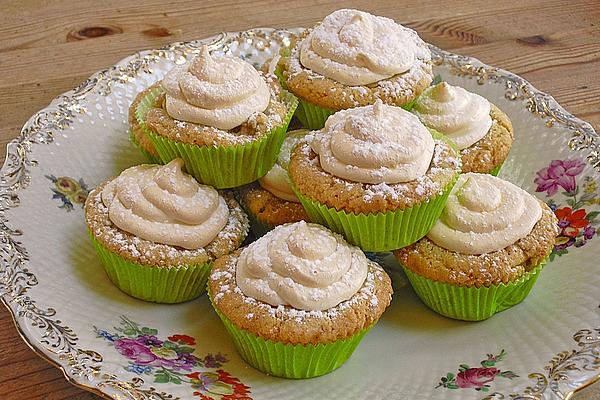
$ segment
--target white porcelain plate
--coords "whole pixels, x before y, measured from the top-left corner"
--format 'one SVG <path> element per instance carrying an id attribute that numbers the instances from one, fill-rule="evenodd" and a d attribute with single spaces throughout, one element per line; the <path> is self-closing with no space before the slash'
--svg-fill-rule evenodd
<path id="1" fill-rule="evenodd" d="M 23 338 L 35 351 L 62 369 L 70 382 L 108 397 L 140 399 L 368 399 L 393 399 L 564 398 L 568 393 L 600 374 L 600 276 L 599 272 L 600 242 L 596 231 L 600 224 L 600 140 L 590 125 L 570 115 L 549 96 L 538 91 L 521 78 L 467 57 L 451 54 L 433 47 L 436 73 L 449 82 L 481 94 L 504 110 L 512 119 L 517 139 L 500 175 L 547 201 L 560 218 L 561 235 L 552 256 L 529 297 L 522 303 L 483 322 L 469 323 L 444 318 L 425 308 L 398 272 L 393 303 L 345 366 L 326 376 L 307 380 L 288 380 L 268 377 L 242 362 L 205 296 L 181 305 L 159 305 L 136 300 L 122 293 L 110 283 L 87 237 L 81 205 L 89 189 L 127 167 L 144 161 L 127 137 L 127 108 L 136 93 L 162 77 L 168 69 L 197 53 L 200 44 L 209 43 L 213 50 L 240 56 L 258 65 L 288 43 L 292 32 L 260 29 L 245 32 L 223 34 L 203 40 L 138 53 L 96 74 L 76 89 L 61 95 L 26 123 L 19 137 L 10 143 L 0 182 L 0 295 L 12 313 Z"/>

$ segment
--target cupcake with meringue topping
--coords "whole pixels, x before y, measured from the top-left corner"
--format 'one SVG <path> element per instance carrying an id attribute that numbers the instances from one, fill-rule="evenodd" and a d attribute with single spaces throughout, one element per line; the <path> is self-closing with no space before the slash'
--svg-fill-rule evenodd
<path id="1" fill-rule="evenodd" d="M 322 129 L 328 116 L 340 110 L 372 104 L 378 98 L 388 104 L 409 108 L 418 95 L 429 86 L 433 79 L 431 53 L 426 43 L 412 30 L 403 26 L 388 18 L 373 15 L 359 10 L 340 9 L 325 17 L 322 22 L 301 34 L 289 53 L 280 57 L 278 73 L 287 88 L 300 99 L 296 115 L 307 129 Z"/>
<path id="2" fill-rule="evenodd" d="M 481 96 L 445 82 L 442 82 L 427 89 L 415 102 L 412 112 L 417 115 L 424 125 L 445 135 L 455 143 L 461 154 L 462 166 L 462 172 L 489 173 L 493 175 L 497 175 L 502 165 L 507 158 L 514 139 L 511 121 L 499 108 Z"/>
<path id="3" fill-rule="evenodd" d="M 153 91 L 158 90 L 159 84 L 157 83 L 145 89 L 136 96 L 129 108 L 128 113 L 129 131 L 128 133 L 130 141 L 144 156 L 149 163 L 160 163 L 160 158 L 152 142 L 149 137 L 145 132 L 137 118 L 136 111 L 142 99 L 151 94 Z"/>
<path id="4" fill-rule="evenodd" d="M 256 238 L 261 236 L 278 225 L 300 221 L 309 219 L 302 205 L 292 189 L 287 170 L 292 149 L 299 141 L 305 137 L 308 131 L 302 129 L 288 132 L 284 141 L 276 163 L 270 171 L 256 182 L 237 188 L 235 192 L 238 200 L 248 214 L 252 232 Z"/>
<path id="5" fill-rule="evenodd" d="M 395 251 L 395 256 L 403 267 L 415 291 L 427 306 L 446 317 L 472 321 L 483 320 L 520 302 L 529 294 L 555 244 L 555 239 L 558 233 L 557 220 L 553 212 L 546 204 L 512 183 L 488 174 L 466 173 L 460 177 L 450 196 L 442 214 L 425 238 L 412 245 Z"/>
<path id="6" fill-rule="evenodd" d="M 291 378 L 308 378 L 328 373 L 342 365 L 350 356 L 364 336 L 378 320 L 391 301 L 392 290 L 390 278 L 377 263 L 368 260 L 359 248 L 348 245 L 343 238 L 322 226 L 301 221 L 297 223 L 280 225 L 247 247 L 215 262 L 208 282 L 208 294 L 215 309 L 225 326 L 242 358 L 255 368 L 270 375 Z"/>
<path id="7" fill-rule="evenodd" d="M 135 112 L 137 120 L 144 133 L 150 140 L 161 161 L 166 163 L 175 158 L 183 158 L 187 170 L 200 182 L 219 188 L 236 187 L 253 181 L 265 175 L 275 162 L 289 123 L 297 104 L 295 97 L 283 90 L 275 76 L 257 71 L 252 65 L 238 58 L 211 55 L 205 45 L 199 56 L 170 70 L 159 84 L 141 98 Z"/>
<path id="8" fill-rule="evenodd" d="M 295 191 L 312 221 L 320 223 L 345 236 L 350 243 L 360 246 L 365 251 L 389 251 L 414 243 L 427 233 L 443 209 L 446 199 L 460 172 L 460 159 L 457 151 L 442 136 L 436 137 L 412 114 L 402 108 L 383 104 L 380 99 L 373 105 L 339 111 L 328 118 L 323 129 L 312 133 L 306 141 L 296 146 L 290 160 L 289 173 Z"/>
<path id="9" fill-rule="evenodd" d="M 162 303 L 176 303 L 190 300 L 200 295 L 204 290 L 212 261 L 236 250 L 246 237 L 249 228 L 246 215 L 230 193 L 222 195 L 212 187 L 200 184 L 192 177 L 182 171 L 183 163 L 182 159 L 176 159 L 165 165 L 140 165 L 129 168 L 116 177 L 101 184 L 90 193 L 85 204 L 85 219 L 92 242 L 111 281 L 124 292 L 139 299 Z"/>

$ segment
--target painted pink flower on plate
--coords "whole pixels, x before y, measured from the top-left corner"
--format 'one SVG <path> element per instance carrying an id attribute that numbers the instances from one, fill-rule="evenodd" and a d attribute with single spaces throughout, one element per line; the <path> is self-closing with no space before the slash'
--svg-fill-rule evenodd
<path id="1" fill-rule="evenodd" d="M 114 345 L 117 351 L 122 355 L 129 359 L 133 360 L 136 364 L 141 365 L 148 365 L 154 362 L 157 358 L 157 356 L 151 352 L 149 348 L 144 345 L 133 339 L 127 338 L 122 338 L 114 341 Z"/>
<path id="2" fill-rule="evenodd" d="M 490 368 L 470 368 L 466 370 L 462 371 L 458 373 L 456 379 L 456 383 L 459 388 L 480 388 L 493 381 L 496 375 L 501 372 L 499 369 L 492 367 Z"/>
<path id="3" fill-rule="evenodd" d="M 507 354 L 505 350 L 501 350 L 499 354 L 487 354 L 487 358 L 480 362 L 481 367 L 476 367 L 472 368 L 465 364 L 460 364 L 457 374 L 450 372 L 440 378 L 437 388 L 441 387 L 454 390 L 461 389 L 472 389 L 483 392 L 488 392 L 496 377 L 499 377 L 511 380 L 520 377 L 511 370 L 502 371 L 494 366 L 503 360 Z"/>
<path id="4" fill-rule="evenodd" d="M 534 181 L 537 185 L 536 192 L 546 192 L 548 196 L 553 196 L 561 186 L 566 192 L 572 193 L 576 188 L 576 184 L 575 177 L 581 173 L 585 165 L 581 160 L 576 159 L 574 160 L 553 160 L 549 166 L 537 172 L 537 175 Z"/>
<path id="5" fill-rule="evenodd" d="M 593 175 L 581 176 L 586 163 L 581 159 L 567 159 L 565 160 L 554 160 L 546 167 L 537 172 L 534 181 L 537 185 L 536 192 L 546 192 L 548 197 L 556 197 L 545 200 L 547 204 L 554 212 L 558 219 L 559 234 L 556 239 L 556 243 L 550 256 L 550 262 L 558 256 L 562 256 L 569 253 L 571 247 L 576 248 L 582 247 L 597 236 L 600 212 L 597 208 L 600 203 L 600 195 L 598 191 L 598 182 Z M 565 190 L 559 192 L 560 187 Z"/>
<path id="6" fill-rule="evenodd" d="M 165 384 L 169 383 L 178 385 L 185 384 L 190 387 L 190 396 L 186 397 L 197 396 L 202 400 L 252 400 L 249 386 L 245 385 L 238 379 L 221 368 L 223 364 L 228 362 L 228 358 L 220 353 L 208 353 L 201 359 L 194 355 L 196 341 L 194 337 L 183 334 L 170 335 L 165 340 L 158 337 L 158 330 L 154 328 L 143 326 L 125 316 L 121 316 L 120 327 L 114 327 L 115 333 L 94 327 L 97 337 L 106 340 L 123 356 L 128 359 L 128 364 L 123 368 L 127 371 L 139 375 L 148 375 L 153 376 L 155 384 Z"/>

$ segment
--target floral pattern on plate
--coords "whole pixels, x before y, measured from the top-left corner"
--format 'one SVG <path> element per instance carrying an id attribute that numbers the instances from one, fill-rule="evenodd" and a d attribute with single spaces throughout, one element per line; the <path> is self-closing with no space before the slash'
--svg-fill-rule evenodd
<path id="1" fill-rule="evenodd" d="M 582 159 L 567 159 L 563 160 L 552 160 L 548 166 L 538 171 L 534 180 L 537 185 L 536 192 L 546 192 L 546 196 L 550 198 L 547 203 L 557 216 L 560 232 L 555 246 L 549 260 L 568 253 L 568 248 L 572 246 L 577 248 L 585 245 L 588 241 L 597 236 L 597 227 L 600 222 L 598 218 L 600 212 L 586 210 L 584 206 L 600 205 L 600 196 L 596 182 L 592 176 L 584 176 L 582 185 L 578 184 L 577 179 L 583 172 L 585 165 Z M 559 193 L 567 199 L 557 201 L 556 197 Z"/>
<path id="2" fill-rule="evenodd" d="M 73 210 L 75 204 L 80 205 L 83 209 L 83 206 L 89 193 L 89 189 L 83 179 L 76 180 L 69 177 L 57 177 L 53 175 L 45 175 L 45 177 L 51 181 L 55 185 L 50 188 L 53 193 L 52 199 L 58 199 L 63 203 L 58 207 L 69 212 Z"/>
<path id="3" fill-rule="evenodd" d="M 107 340 L 122 356 L 128 359 L 128 364 L 122 367 L 127 371 L 140 375 L 152 375 L 155 383 L 189 384 L 194 390 L 193 394 L 203 400 L 251 400 L 250 393 L 250 387 L 245 385 L 238 379 L 221 368 L 224 363 L 228 362 L 228 358 L 220 353 L 214 354 L 209 353 L 201 359 L 194 355 L 196 342 L 193 337 L 182 334 L 169 335 L 165 340 L 157 338 L 158 330 L 153 328 L 143 327 L 125 316 L 121 316 L 120 327 L 114 327 L 112 332 L 93 326 L 97 337 Z"/>
<path id="4" fill-rule="evenodd" d="M 499 354 L 495 355 L 491 354 L 487 354 L 487 359 L 480 361 L 481 367 L 472 368 L 465 364 L 461 364 L 456 375 L 454 373 L 448 372 L 446 376 L 442 377 L 436 388 L 443 387 L 449 389 L 465 389 L 472 388 L 478 391 L 487 392 L 491 386 L 491 383 L 498 377 L 512 379 L 519 376 L 510 370 L 502 371 L 495 367 L 496 363 L 502 361 L 507 353 L 502 349 Z"/>
<path id="5" fill-rule="evenodd" d="M 216 51 L 234 56 L 243 55 L 258 65 L 292 40 L 290 32 L 256 29 L 239 33 L 225 33 L 199 41 L 178 43 L 133 54 L 117 64 L 95 74 L 78 87 L 56 98 L 51 104 L 29 119 L 18 138 L 7 147 L 7 156 L 3 170 L 1 229 L 4 262 L 0 266 L 0 296 L 14 317 L 28 345 L 63 371 L 67 379 L 77 386 L 115 398 L 157 399 L 194 398 L 189 384 L 152 384 L 153 375 L 127 372 L 124 368 L 130 361 L 114 350 L 112 342 L 96 339 L 96 333 L 90 327 L 89 313 L 92 309 L 96 325 L 107 328 L 115 325 L 115 316 L 124 314 L 137 321 L 151 319 L 161 333 L 192 332 L 193 328 L 173 316 L 194 314 L 201 322 L 205 316 L 199 315 L 197 301 L 171 306 L 177 313 L 138 314 L 138 302 L 103 302 L 105 294 L 117 291 L 83 247 L 78 268 L 93 278 L 73 280 L 69 290 L 72 301 L 66 308 L 64 290 L 56 290 L 56 280 L 37 279 L 48 272 L 48 257 L 54 261 L 54 275 L 64 277 L 73 277 L 73 241 L 67 239 L 75 232 L 86 235 L 82 218 L 77 232 L 71 224 L 63 224 L 64 213 L 32 213 L 32 206 L 60 205 L 50 198 L 46 171 L 72 170 L 85 172 L 86 182 L 100 182 L 115 171 L 116 161 L 121 168 L 139 162 L 140 158 L 122 137 L 130 94 L 138 92 L 156 80 L 174 63 L 179 64 L 198 52 L 200 44 L 210 44 Z M 592 261 L 600 255 L 595 241 L 554 262 L 569 262 L 578 268 L 552 268 L 543 274 L 544 285 L 551 286 L 546 298 L 532 296 L 527 303 L 482 324 L 466 324 L 465 329 L 451 330 L 448 343 L 439 339 L 439 330 L 406 329 L 401 342 L 411 347 L 401 357 L 379 357 L 390 348 L 379 348 L 387 341 L 372 341 L 364 364 L 357 365 L 361 357 L 359 348 L 354 363 L 327 376 L 307 381 L 284 381 L 251 373 L 243 377 L 255 396 L 271 400 L 297 398 L 301 392 L 305 398 L 339 398 L 340 393 L 351 399 L 394 397 L 403 392 L 407 398 L 479 399 L 483 393 L 475 390 L 452 390 L 434 389 L 440 372 L 431 368 L 440 362 L 440 355 L 456 360 L 476 359 L 487 350 L 474 350 L 474 343 L 504 343 L 506 329 L 537 340 L 514 341 L 511 356 L 523 349 L 539 357 L 511 357 L 511 369 L 517 371 L 522 378 L 494 380 L 486 398 L 525 398 L 564 399 L 585 382 L 597 376 L 600 366 L 597 355 L 600 348 L 600 333 L 596 320 L 590 320 L 590 311 L 597 310 L 597 264 Z M 520 77 L 484 64 L 470 57 L 454 54 L 432 47 L 434 66 L 445 80 L 473 91 L 506 108 L 521 142 L 511 150 L 512 168 L 504 168 L 502 176 L 512 181 L 533 183 L 532 173 L 556 159 L 564 160 L 578 158 L 589 166 L 576 177 L 583 192 L 586 182 L 600 182 L 596 167 L 600 166 L 600 139 L 591 126 L 568 113 L 548 95 L 540 92 Z M 208 351 L 217 352 L 212 338 L 199 331 L 194 338 Z M 227 363 L 228 369 L 242 372 L 246 366 L 236 357 Z M 524 324 L 534 311 L 541 324 Z M 569 206 L 558 193 L 554 199 L 562 206 Z M 414 385 L 424 377 L 430 383 L 424 386 Z M 569 290 L 564 289 L 561 279 L 569 279 Z M 586 217 L 596 209 L 586 205 Z M 36 237 L 43 238 L 44 247 L 40 247 Z M 535 307 L 543 303 L 548 313 Z M 59 147 L 53 137 L 62 139 Z M 90 291 L 90 282 L 98 288 Z M 94 105 L 103 106 L 96 113 Z"/>

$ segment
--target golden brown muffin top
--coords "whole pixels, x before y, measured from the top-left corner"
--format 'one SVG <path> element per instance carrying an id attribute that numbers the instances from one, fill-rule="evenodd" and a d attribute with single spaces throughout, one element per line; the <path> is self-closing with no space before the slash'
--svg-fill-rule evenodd
<path id="1" fill-rule="evenodd" d="M 289 344 L 311 344 L 328 343 L 347 338 L 374 324 L 380 317 L 391 301 L 392 294 L 391 279 L 379 265 L 370 261 L 366 280 L 361 288 L 352 298 L 324 311 L 305 311 L 282 305 L 275 307 L 246 296 L 236 284 L 236 265 L 241 249 L 215 261 L 208 283 L 208 291 L 215 308 L 237 327 L 248 331 L 264 339 Z"/>
<path id="2" fill-rule="evenodd" d="M 419 178 L 410 182 L 391 184 L 382 183 L 378 184 L 369 184 L 349 181 L 335 176 L 323 170 L 320 165 L 318 154 L 313 151 L 307 141 L 299 143 L 293 151 L 289 166 L 289 172 L 291 180 L 301 194 L 328 207 L 357 214 L 362 213 L 374 213 L 392 211 L 407 208 L 426 201 L 430 198 L 440 194 L 454 181 L 460 169 L 460 159 L 457 152 L 447 143 L 441 140 L 435 140 L 434 152 L 430 166 L 426 174 Z"/>
<path id="3" fill-rule="evenodd" d="M 158 96 L 153 107 L 149 109 L 145 117 L 145 121 L 148 127 L 157 134 L 175 141 L 202 146 L 228 146 L 249 143 L 263 137 L 273 129 L 281 125 L 289 111 L 290 106 L 282 97 L 283 93 L 277 79 L 274 75 L 259 72 L 268 85 L 271 93 L 271 98 L 268 107 L 262 112 L 253 114 L 246 122 L 230 131 L 226 131 L 213 127 L 173 119 L 167 112 L 165 108 L 165 97 L 164 92 Z"/>
<path id="4" fill-rule="evenodd" d="M 400 263 L 411 271 L 429 279 L 461 286 L 473 286 L 477 287 L 495 285 L 502 283 L 513 282 L 534 268 L 549 255 L 555 245 L 555 238 L 558 233 L 557 218 L 549 207 L 543 202 L 538 200 L 542 208 L 542 216 L 528 235 L 503 249 L 498 251 L 479 255 L 471 255 L 456 253 L 438 246 L 426 237 L 411 245 L 395 251 L 394 254 Z"/>
<path id="5" fill-rule="evenodd" d="M 309 221 L 308 215 L 301 204 L 292 202 L 280 198 L 262 188 L 257 182 L 252 183 L 235 189 L 236 194 L 241 203 L 251 214 L 257 218 L 259 222 L 273 226 L 281 225 L 286 223 L 297 222 L 302 220 Z"/>
<path id="6" fill-rule="evenodd" d="M 291 92 L 309 102 L 328 109 L 338 110 L 373 104 L 378 98 L 387 104 L 400 106 L 409 103 L 413 100 L 429 86 L 433 79 L 432 64 L 430 60 L 422 60 L 418 59 L 416 65 L 408 71 L 369 85 L 347 86 L 324 76 L 304 67 L 300 61 L 300 50 L 302 41 L 312 29 L 309 29 L 302 33 L 295 41 L 288 56 L 281 57 L 278 65 L 283 75 L 286 86 Z"/>
<path id="7" fill-rule="evenodd" d="M 144 265 L 160 267 L 175 267 L 184 265 L 205 263 L 232 252 L 240 246 L 248 233 L 249 225 L 246 215 L 230 192 L 222 192 L 230 212 L 228 222 L 219 234 L 206 247 L 193 250 L 188 250 L 180 247 L 152 242 L 138 237 L 122 230 L 112 223 L 108 214 L 108 208 L 103 204 L 101 196 L 102 190 L 110 180 L 108 180 L 91 191 L 85 203 L 85 218 L 88 229 L 95 239 L 104 247 L 128 261 Z"/>

